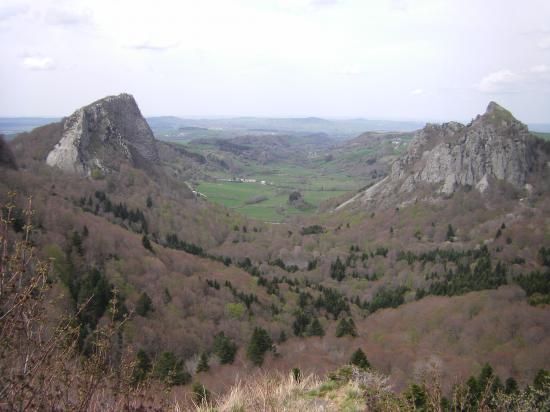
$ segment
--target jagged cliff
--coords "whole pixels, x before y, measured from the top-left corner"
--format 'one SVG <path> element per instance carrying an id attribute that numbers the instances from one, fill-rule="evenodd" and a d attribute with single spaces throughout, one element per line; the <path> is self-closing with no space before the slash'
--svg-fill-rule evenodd
<path id="1" fill-rule="evenodd" d="M 133 97 L 128 94 L 107 97 L 81 108 L 65 119 L 61 138 L 45 159 L 48 164 L 66 171 L 84 175 L 88 175 L 97 170 L 102 173 L 118 169 L 120 162 L 128 162 L 137 168 L 146 168 L 159 162 L 159 156 L 155 140 L 152 132 L 142 115 Z"/>
<path id="2" fill-rule="evenodd" d="M 536 158 L 528 129 L 524 124 L 515 119 L 511 113 L 492 101 L 483 115 L 478 115 L 468 126 L 453 122 L 441 124 L 429 124 L 416 133 L 406 152 L 393 163 L 389 176 L 353 198 L 339 207 L 343 207 L 358 200 L 362 202 L 379 201 L 401 195 L 411 194 L 413 198 L 421 187 L 430 186 L 436 194 L 450 195 L 459 188 L 466 186 L 474 187 L 481 192 L 485 192 L 495 180 L 504 181 L 519 188 L 526 184 L 529 173 L 533 170 Z"/>

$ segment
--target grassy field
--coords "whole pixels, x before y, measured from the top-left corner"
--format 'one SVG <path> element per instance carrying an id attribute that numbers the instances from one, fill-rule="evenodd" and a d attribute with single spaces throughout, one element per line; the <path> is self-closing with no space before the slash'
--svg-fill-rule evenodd
<path id="1" fill-rule="evenodd" d="M 198 186 L 198 190 L 206 196 L 209 201 L 223 205 L 251 218 L 266 221 L 280 222 L 293 215 L 300 214 L 309 214 L 314 213 L 318 205 L 330 198 L 342 195 L 347 192 L 343 190 L 302 190 L 301 192 L 305 200 L 313 206 L 312 208 L 305 210 L 298 209 L 288 204 L 288 196 L 291 190 L 277 186 L 254 183 L 222 182 L 203 182 Z M 247 204 L 247 201 L 259 196 L 265 196 L 267 199 L 258 203 L 251 204 Z"/>

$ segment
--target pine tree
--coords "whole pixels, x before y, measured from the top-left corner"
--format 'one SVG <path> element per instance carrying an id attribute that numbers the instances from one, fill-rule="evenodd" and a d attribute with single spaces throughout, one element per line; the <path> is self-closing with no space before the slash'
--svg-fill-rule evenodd
<path id="1" fill-rule="evenodd" d="M 337 326 L 336 333 L 336 337 L 342 337 L 348 335 L 353 336 L 351 337 L 356 337 L 357 335 L 355 324 L 352 318 L 346 319 L 347 318 L 342 318 Z"/>
<path id="2" fill-rule="evenodd" d="M 455 235 L 455 231 L 451 224 L 449 224 L 446 236 L 446 240 L 451 241 L 451 242 L 454 241 Z"/>
<path id="3" fill-rule="evenodd" d="M 208 362 L 209 358 L 207 353 L 206 352 L 202 352 L 200 356 L 198 364 L 196 369 L 196 373 L 205 372 L 209 370 L 209 366 Z"/>
<path id="4" fill-rule="evenodd" d="M 224 332 L 219 332 L 214 338 L 214 342 L 212 347 L 212 351 L 218 356 L 221 364 L 232 364 L 233 362 L 238 348 L 236 344 L 230 340 L 231 339 L 225 336 Z"/>
<path id="5" fill-rule="evenodd" d="M 144 248 L 152 252 L 153 252 L 153 249 L 151 244 L 146 234 L 144 234 L 142 238 L 142 243 Z"/>
<path id="6" fill-rule="evenodd" d="M 136 385 L 144 381 L 151 370 L 152 366 L 150 359 L 146 352 L 142 350 L 139 350 L 136 355 L 136 362 L 132 374 L 132 384 Z"/>
<path id="7" fill-rule="evenodd" d="M 308 328 L 307 334 L 310 336 L 324 336 L 325 333 L 323 328 L 318 318 L 315 318 L 311 323 Z"/>
<path id="8" fill-rule="evenodd" d="M 360 347 L 353 354 L 350 360 L 350 363 L 362 369 L 367 369 L 371 366 L 369 361 L 368 361 L 367 357 Z"/>
<path id="9" fill-rule="evenodd" d="M 184 368 L 183 360 L 177 358 L 172 352 L 165 351 L 161 353 L 155 365 L 154 371 L 154 376 L 169 386 L 182 385 L 187 383 L 191 380 L 191 376 Z"/>
<path id="10" fill-rule="evenodd" d="M 273 350 L 273 343 L 271 338 L 265 329 L 260 327 L 256 327 L 253 332 L 250 342 L 247 348 L 247 357 L 256 365 L 261 365 L 263 362 L 265 353 L 269 350 Z"/>
<path id="11" fill-rule="evenodd" d="M 153 206 L 153 202 L 151 197 L 149 194 L 146 200 L 146 204 L 147 208 L 151 208 Z"/>
<path id="12" fill-rule="evenodd" d="M 514 394 L 518 392 L 519 391 L 519 387 L 517 381 L 512 377 L 510 377 L 506 380 L 505 385 L 505 393 L 508 394 Z"/>
<path id="13" fill-rule="evenodd" d="M 140 316 L 145 317 L 149 312 L 153 310 L 152 300 L 151 299 L 146 292 L 142 292 L 136 304 L 136 313 Z"/>

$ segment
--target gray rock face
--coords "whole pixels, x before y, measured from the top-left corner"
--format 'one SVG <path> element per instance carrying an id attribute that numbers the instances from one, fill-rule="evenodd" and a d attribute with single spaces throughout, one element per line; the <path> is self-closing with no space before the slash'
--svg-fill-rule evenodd
<path id="1" fill-rule="evenodd" d="M 529 132 L 527 127 L 513 117 L 511 113 L 492 101 L 484 114 L 479 116 L 467 126 L 454 122 L 439 125 L 429 124 L 423 129 L 417 132 L 406 153 L 393 163 L 390 175 L 355 198 L 365 202 L 393 194 L 414 194 L 420 184 L 431 184 L 436 186 L 436 191 L 442 194 L 451 194 L 461 186 L 469 185 L 482 192 L 486 191 L 494 180 L 506 181 L 517 187 L 525 185 L 528 175 L 533 168 L 534 157 L 527 139 Z"/>
<path id="2" fill-rule="evenodd" d="M 46 161 L 48 165 L 56 167 L 66 171 L 89 176 L 95 168 L 103 172 L 118 169 L 120 162 L 126 161 L 138 168 L 145 168 L 160 161 L 155 140 L 152 132 L 142 115 L 133 97 L 127 93 L 119 95 L 107 97 L 81 108 L 65 119 L 62 136 L 60 140 L 48 155 Z"/>

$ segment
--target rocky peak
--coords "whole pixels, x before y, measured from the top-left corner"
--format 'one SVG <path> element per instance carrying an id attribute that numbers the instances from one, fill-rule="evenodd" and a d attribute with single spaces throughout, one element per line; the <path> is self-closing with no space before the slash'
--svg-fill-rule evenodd
<path id="1" fill-rule="evenodd" d="M 432 192 L 449 195 L 462 186 L 469 186 L 475 188 L 481 192 L 485 192 L 495 180 L 505 181 L 517 187 L 525 186 L 529 174 L 533 168 L 535 160 L 528 138 L 529 132 L 526 126 L 514 118 L 510 112 L 492 101 L 483 115 L 479 115 L 467 126 L 455 122 L 445 123 L 441 125 L 429 124 L 416 133 L 408 148 L 407 152 L 397 159 L 392 166 L 390 175 L 358 196 L 364 202 L 396 195 L 402 198 L 410 194 L 415 196 L 421 187 L 433 187 Z"/>
<path id="2" fill-rule="evenodd" d="M 47 157 L 47 163 L 63 170 L 85 175 L 89 175 L 96 170 L 100 173 L 105 173 L 119 168 L 121 162 L 128 162 L 135 167 L 146 168 L 159 162 L 159 157 L 155 139 L 151 130 L 142 115 L 133 97 L 127 93 L 118 95 L 106 97 L 79 109 L 64 120 L 63 130 L 61 138 Z"/>

